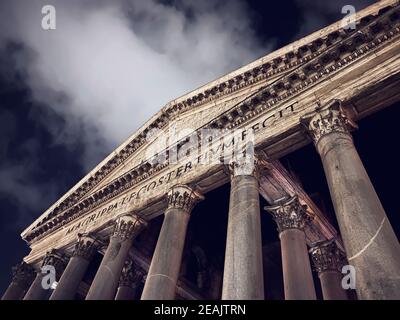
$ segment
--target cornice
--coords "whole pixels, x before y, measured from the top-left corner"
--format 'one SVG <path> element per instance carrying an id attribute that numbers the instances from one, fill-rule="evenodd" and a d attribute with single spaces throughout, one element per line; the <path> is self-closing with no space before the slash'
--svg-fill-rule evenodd
<path id="1" fill-rule="evenodd" d="M 400 33 L 399 22 L 399 4 L 394 7 L 386 7 L 381 10 L 376 17 L 369 15 L 361 18 L 356 32 L 334 31 L 330 33 L 323 39 L 319 39 L 298 49 L 304 55 L 299 59 L 303 62 L 296 65 L 284 58 L 279 62 L 286 67 L 276 65 L 275 72 L 281 72 L 285 74 L 272 83 L 266 85 L 212 121 L 202 127 L 205 128 L 216 128 L 229 130 L 238 126 L 265 111 L 295 96 L 356 61 L 390 41 Z M 161 112 L 159 116 L 144 130 L 133 139 L 74 192 L 56 207 L 32 229 L 24 234 L 24 239 L 29 242 L 38 240 L 65 225 L 126 190 L 166 168 L 169 164 L 157 164 L 149 159 L 108 184 L 85 199 L 83 197 L 144 144 L 147 132 L 155 127 L 162 129 L 176 112 L 180 112 L 185 107 L 176 105 Z M 236 85 L 248 86 L 263 79 L 263 75 L 258 75 Z M 227 94 L 235 88 L 227 86 L 220 94 Z M 203 103 L 199 100 L 185 106 L 194 107 Z M 186 137 L 178 142 L 178 146 L 184 144 Z M 266 77 L 268 73 L 258 69 Z M 214 93 L 216 98 L 221 97 Z M 293 57 L 297 57 L 297 52 Z"/>

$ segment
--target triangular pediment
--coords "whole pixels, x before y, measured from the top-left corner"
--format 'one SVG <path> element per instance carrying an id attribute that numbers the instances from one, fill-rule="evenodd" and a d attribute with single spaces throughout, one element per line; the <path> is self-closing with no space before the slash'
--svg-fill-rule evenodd
<path id="1" fill-rule="evenodd" d="M 326 53 L 331 46 L 336 46 L 357 32 L 353 30 L 344 31 L 340 21 L 332 25 L 265 56 L 247 65 L 189 93 L 169 103 L 163 108 L 125 142 L 96 167 L 31 225 L 22 235 L 28 242 L 56 229 L 65 218 L 72 218 L 81 211 L 89 207 L 101 197 L 110 195 L 124 183 L 130 183 L 153 168 L 146 161 L 151 154 L 150 150 L 157 144 L 158 139 L 168 127 L 175 126 L 177 130 L 184 129 L 196 129 L 207 125 L 219 127 L 221 115 L 228 115 L 224 118 L 234 117 L 228 112 L 234 107 L 248 100 L 247 107 L 259 104 L 262 99 L 266 100 L 277 96 L 291 86 L 291 82 L 302 81 L 313 74 L 314 70 L 308 68 L 310 61 L 317 61 L 322 56 L 327 57 Z M 395 1 L 383 1 L 358 13 L 357 17 L 358 23 L 367 24 L 372 19 L 379 16 L 381 9 L 395 3 Z M 153 130 L 160 130 L 159 134 L 148 140 L 148 133 Z M 333 54 L 327 58 L 336 59 Z M 340 52 L 335 49 L 333 53 Z"/>

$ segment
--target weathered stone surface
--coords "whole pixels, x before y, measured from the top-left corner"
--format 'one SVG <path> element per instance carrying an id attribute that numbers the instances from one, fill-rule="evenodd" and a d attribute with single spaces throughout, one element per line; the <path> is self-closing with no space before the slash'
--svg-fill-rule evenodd
<path id="1" fill-rule="evenodd" d="M 99 243 L 95 238 L 87 235 L 80 235 L 73 254 L 66 267 L 56 288 L 52 294 L 49 300 L 73 300 L 80 284 L 86 272 L 92 258 L 98 247 Z"/>
<path id="2" fill-rule="evenodd" d="M 157 244 L 146 280 L 141 299 L 144 300 L 171 300 L 175 298 L 175 291 L 180 269 L 188 222 L 190 217 L 190 211 L 194 203 L 204 198 L 202 196 L 189 188 L 184 186 L 179 186 L 170 190 L 167 196 L 169 200 L 159 238 Z"/>
<path id="3" fill-rule="evenodd" d="M 307 224 L 304 230 L 306 234 L 307 245 L 312 245 L 332 238 L 336 236 L 337 232 L 333 226 L 326 219 L 325 214 L 314 202 L 302 187 L 296 180 L 284 167 L 277 159 L 273 161 L 269 161 L 268 170 L 264 170 L 259 179 L 260 185 L 260 193 L 268 203 L 273 203 L 280 199 L 290 197 L 297 195 L 301 204 L 306 205 L 308 210 L 313 217 L 311 223 Z"/>
<path id="4" fill-rule="evenodd" d="M 86 300 L 113 300 L 116 294 L 121 273 L 130 249 L 134 238 L 146 224 L 144 221 L 134 216 L 130 215 L 118 218 L 115 224 L 114 231 L 102 261 L 91 286 L 87 295 Z"/>
<path id="5" fill-rule="evenodd" d="M 356 291 L 360 299 L 400 299 L 400 245 L 360 158 L 355 147 L 351 136 L 347 128 L 348 122 L 340 107 L 340 100 L 317 109 L 315 115 L 311 114 L 304 119 L 314 138 L 314 142 L 322 160 L 330 192 L 346 251 L 349 264 L 354 266 L 356 270 Z"/>
<path id="6" fill-rule="evenodd" d="M 37 273 L 37 274 L 34 281 L 33 282 L 25 295 L 23 300 L 46 300 L 48 297 L 50 293 L 49 289 L 43 289 L 42 282 L 43 278 L 43 274 L 39 273 Z"/>
<path id="7" fill-rule="evenodd" d="M 134 300 L 137 294 L 138 290 L 138 286 L 131 287 L 127 286 L 119 286 L 116 295 L 115 300 Z"/>
<path id="8" fill-rule="evenodd" d="M 343 265 L 347 264 L 344 252 L 339 249 L 336 244 L 335 239 L 323 242 L 311 248 L 310 253 L 321 283 L 322 292 L 324 300 L 347 300 L 348 296 L 341 283 L 343 278 L 341 271 Z"/>
<path id="9" fill-rule="evenodd" d="M 189 129 L 197 135 L 199 129 L 219 129 L 222 133 L 233 130 L 243 135 L 254 134 L 254 145 L 257 151 L 262 150 L 269 159 L 274 160 L 303 146 L 310 142 L 299 121 L 302 116 L 314 111 L 317 102 L 323 104 L 334 99 L 342 99 L 355 121 L 400 99 L 398 88 L 400 64 L 400 33 L 398 13 L 393 15 L 395 0 L 384 0 L 357 13 L 357 22 L 362 31 L 344 32 L 340 21 L 289 45 L 169 103 L 24 231 L 21 236 L 29 243 L 31 251 L 24 261 L 33 265 L 42 259 L 50 247 L 71 249 L 78 233 L 95 231 L 104 237 L 109 236 L 109 224 L 119 216 L 133 212 L 140 212 L 143 219 L 150 220 L 163 213 L 165 195 L 170 188 L 178 184 L 196 185 L 203 194 L 229 181 L 223 174 L 223 164 L 202 165 L 199 159 L 212 151 L 202 146 L 200 154 L 186 154 L 176 163 L 157 163 L 149 154 L 154 148 L 159 151 L 159 138 L 165 135 L 161 132 L 150 137 L 146 134 L 153 129 L 165 130 L 170 126 L 179 131 Z M 384 211 L 376 201 L 370 201 L 362 206 L 361 201 L 366 197 L 376 199 L 376 195 L 365 173 L 356 166 L 362 179 L 346 178 L 347 190 L 350 194 L 354 188 L 360 188 L 362 196 L 346 209 L 340 208 L 340 203 L 348 201 L 349 193 L 332 192 L 336 211 L 370 209 L 366 223 L 358 214 L 349 222 L 338 214 L 342 232 L 356 234 L 359 240 L 348 240 L 350 236 L 344 236 L 349 259 L 359 266 L 368 264 L 368 268 L 379 270 L 371 284 L 368 279 L 372 275 L 365 270 L 361 272 L 361 280 L 368 283 L 364 297 L 393 297 L 395 291 L 399 292 L 398 281 L 398 242 L 393 237 L 393 232 L 384 217 L 377 214 L 374 221 L 371 211 Z M 118 263 L 114 267 L 115 274 L 102 278 L 114 288 L 124 261 L 125 252 L 129 250 L 128 239 L 121 236 L 120 242 L 112 241 L 106 255 L 108 260 L 110 254 L 118 256 Z M 319 218 L 312 221 L 312 232 L 307 232 L 312 241 L 324 240 L 335 232 L 326 220 Z M 172 213 L 165 227 L 185 231 L 187 222 L 172 218 Z M 346 159 L 338 157 L 339 164 L 352 171 L 351 161 L 359 161 L 358 156 L 350 151 Z M 330 184 L 338 186 L 339 175 L 334 168 L 324 164 Z M 338 133 L 336 150 L 346 150 L 345 135 L 344 131 Z M 326 147 L 333 133 L 318 138 Z M 291 196 L 296 188 L 286 187 L 283 191 Z M 374 232 L 378 232 L 371 244 L 365 243 Z M 179 148 L 185 147 L 185 136 L 178 142 Z M 386 246 L 390 247 L 379 253 L 378 247 Z M 388 263 L 389 256 L 397 257 Z M 367 19 L 372 19 L 374 23 L 367 24 Z M 177 265 L 172 272 L 175 278 Z M 326 162 L 332 163 L 328 154 Z M 388 275 L 396 280 L 383 278 Z M 170 152 L 175 146 L 167 146 Z M 113 289 L 108 288 L 108 297 Z M 124 254 L 118 255 L 122 247 Z M 362 250 L 368 244 L 368 250 Z"/>
<path id="10" fill-rule="evenodd" d="M 336 271 L 327 270 L 318 274 L 320 280 L 323 297 L 324 300 L 348 300 L 349 298 L 346 291 L 343 288 L 341 284 L 343 276 L 340 272 Z"/>
<path id="11" fill-rule="evenodd" d="M 24 300 L 44 300 L 48 299 L 51 293 L 52 287 L 43 287 L 43 279 L 47 273 L 42 272 L 43 268 L 51 266 L 55 269 L 55 280 L 59 280 L 63 272 L 66 265 L 66 259 L 64 255 L 60 252 L 53 249 L 47 253 L 42 262 L 41 269 L 38 271 L 35 279 L 24 297 Z M 44 282 L 47 284 L 47 281 Z"/>
<path id="12" fill-rule="evenodd" d="M 259 193 L 258 182 L 254 175 L 238 175 L 232 177 L 231 182 L 231 189 L 225 259 L 222 296 L 222 300 L 245 300 L 264 299 L 264 284 L 263 275 L 262 252 L 261 225 L 260 216 Z M 237 168 L 233 170 L 236 172 Z"/>
<path id="13" fill-rule="evenodd" d="M 125 262 L 124 265 L 119 282 L 119 285 L 115 299 L 116 300 L 134 300 L 138 292 L 139 287 L 143 279 L 143 272 L 136 263 L 135 264 L 132 258 L 128 258 Z"/>
<path id="14" fill-rule="evenodd" d="M 285 300 L 315 300 L 316 296 L 311 267 L 305 237 L 304 228 L 308 220 L 309 220 L 305 211 L 305 207 L 300 204 L 297 195 L 291 198 L 278 201 L 275 205 L 264 208 L 273 215 L 275 221 L 277 222 L 281 244 L 282 263 L 283 271 Z"/>
<path id="15" fill-rule="evenodd" d="M 124 212 L 147 210 L 151 218 L 162 213 L 158 207 L 168 189 L 178 183 L 200 183 L 213 168 L 206 166 L 196 166 L 194 159 L 190 159 L 192 170 L 185 170 L 186 159 L 177 165 L 153 166 L 146 159 L 147 151 L 156 144 L 157 135 L 147 140 L 145 133 L 153 120 L 158 123 L 156 127 L 178 124 L 178 130 L 191 127 L 191 123 L 196 124 L 196 128 L 209 127 L 210 119 L 214 119 L 211 127 L 254 131 L 257 149 L 262 147 L 271 156 L 275 158 L 303 146 L 307 140 L 299 125 L 299 117 L 312 109 L 317 97 L 321 97 L 322 102 L 337 98 L 347 100 L 353 105 L 356 118 L 364 116 L 371 110 L 377 111 L 376 105 L 382 108 L 399 95 L 389 82 L 379 88 L 379 83 L 394 81 L 400 67 L 398 36 L 399 32 L 397 19 L 391 21 L 381 13 L 373 18 L 381 21 L 387 27 L 374 34 L 368 28 L 364 32 L 371 32 L 372 37 L 359 38 L 357 33 L 340 33 L 341 21 L 256 61 L 242 69 L 205 86 L 186 96 L 183 101 L 174 100 L 173 105 L 158 114 L 112 154 L 23 233 L 23 237 L 30 242 L 32 251 L 25 261 L 33 264 L 44 255 L 49 243 L 55 244 L 57 248 L 63 247 L 74 241 L 77 232 L 89 232 L 97 229 Z M 360 44 L 356 47 L 347 47 L 345 55 L 332 60 L 331 53 L 337 50 L 335 41 L 341 39 Z M 378 12 L 396 2 L 391 0 L 380 2 L 358 13 L 358 19 Z M 373 94 L 377 89 L 383 101 L 365 100 L 364 94 Z M 285 55 L 299 51 L 303 57 L 292 60 Z M 164 177 L 165 182 L 160 187 L 147 189 Z M 67 235 L 60 226 L 73 227 L 73 232 Z M 127 203 L 133 192 L 143 194 Z M 321 66 L 317 69 L 307 70 L 306 65 Z M 219 185 L 220 181 L 216 180 L 208 188 Z M 363 102 L 363 109 L 357 105 L 360 98 Z M 271 68 L 271 74 L 261 71 Z M 390 90 L 391 99 L 385 98 Z M 256 96 L 251 95 L 262 88 Z M 231 86 L 229 80 L 235 81 Z"/>
<path id="16" fill-rule="evenodd" d="M 35 278 L 35 273 L 33 268 L 29 265 L 23 262 L 18 265 L 12 268 L 12 272 L 13 276 L 12 281 L 3 296 L 1 300 L 22 300 L 26 292 L 32 283 Z"/>
<path id="17" fill-rule="evenodd" d="M 296 229 L 290 229 L 283 231 L 280 235 L 282 256 L 282 260 L 284 280 L 285 300 L 315 300 L 316 298 L 310 263 L 305 240 L 305 235 L 303 231 Z"/>

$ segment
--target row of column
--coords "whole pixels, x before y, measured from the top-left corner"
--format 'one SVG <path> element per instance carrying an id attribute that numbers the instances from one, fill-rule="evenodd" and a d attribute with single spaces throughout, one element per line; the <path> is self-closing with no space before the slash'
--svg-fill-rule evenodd
<path id="1" fill-rule="evenodd" d="M 319 107 L 311 114 L 302 117 L 301 122 L 308 130 L 321 157 L 349 263 L 356 269 L 356 291 L 360 299 L 400 299 L 400 245 L 354 146 L 348 126 L 352 124 L 341 108 L 340 101 L 334 101 L 324 107 Z M 264 299 L 261 231 L 257 166 L 248 162 L 233 161 L 229 166 L 231 177 L 231 188 L 223 283 L 222 299 Z M 142 299 L 174 299 L 190 213 L 197 202 L 204 197 L 188 186 L 179 185 L 171 189 L 167 196 L 168 206 L 142 294 Z M 301 205 L 298 198 L 294 196 L 274 203 L 266 208 L 272 215 L 277 224 L 280 237 L 285 294 L 286 299 L 316 299 L 304 228 L 310 220 L 305 207 Z M 147 223 L 132 214 L 119 218 L 98 271 L 85 299 L 114 299 L 122 271 L 134 238 Z M 310 249 L 320 279 L 325 299 L 342 299 L 347 296 L 340 285 L 340 267 L 344 257 L 332 241 Z M 78 242 L 74 255 L 70 260 L 51 299 L 71 299 L 76 291 L 96 247 L 96 240 L 83 235 Z M 42 280 L 39 273 L 24 298 L 31 299 L 44 296 L 37 286 Z M 21 297 L 12 283 L 9 296 Z M 53 252 L 50 256 L 53 263 L 64 260 Z M 128 296 L 127 290 L 118 290 L 119 296 Z"/>
<path id="2" fill-rule="evenodd" d="M 181 265 L 182 255 L 188 222 L 191 211 L 196 202 L 204 198 L 186 185 L 178 185 L 170 190 L 167 197 L 168 205 L 159 238 L 143 291 L 142 299 L 173 299 Z M 68 264 L 65 257 L 56 250 L 47 253 L 42 262 L 41 268 L 36 274 L 31 266 L 23 263 L 14 271 L 15 275 L 11 284 L 2 299 L 11 300 L 21 299 L 30 300 L 42 300 L 48 298 L 49 289 L 43 285 L 43 279 L 46 274 L 41 270 L 47 266 L 56 266 L 55 279 L 58 283 L 51 295 L 49 300 L 68 300 L 73 299 L 95 253 L 103 243 L 91 235 L 80 235 Z M 129 300 L 134 298 L 144 275 L 128 256 L 134 239 L 146 225 L 145 221 L 133 215 L 124 215 L 117 219 L 113 232 L 101 263 L 88 292 L 85 300 Z"/>
<path id="3" fill-rule="evenodd" d="M 37 272 L 29 265 L 24 262 L 13 269 L 13 280 L 3 296 L 2 300 L 43 300 L 47 299 L 54 300 L 72 300 L 75 296 L 93 257 L 103 244 L 91 235 L 79 235 L 72 256 L 67 263 L 67 257 L 57 250 L 52 250 L 45 255 L 40 268 Z M 142 220 L 132 215 L 127 215 L 117 219 L 110 242 L 88 293 L 86 299 L 123 300 L 129 300 L 135 297 L 143 277 L 143 273 L 133 262 L 128 253 L 134 238 L 146 223 Z M 54 267 L 54 277 L 49 269 Z"/>

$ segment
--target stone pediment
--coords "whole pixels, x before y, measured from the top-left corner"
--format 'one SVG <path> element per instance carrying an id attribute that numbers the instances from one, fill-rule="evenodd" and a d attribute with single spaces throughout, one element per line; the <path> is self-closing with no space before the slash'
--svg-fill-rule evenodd
<path id="1" fill-rule="evenodd" d="M 226 129 L 235 128 L 245 121 L 262 113 L 307 90 L 321 81 L 350 66 L 361 58 L 393 38 L 399 33 L 398 23 L 399 19 L 398 6 L 394 10 L 390 7 L 397 1 L 383 1 L 358 13 L 358 26 L 356 30 L 343 30 L 339 22 L 264 57 L 184 96 L 169 103 L 140 129 L 93 170 L 22 233 L 23 238 L 30 243 L 48 235 L 78 218 L 117 194 L 165 169 L 165 166 L 154 166 L 149 162 L 147 150 L 155 143 L 157 135 L 148 140 L 148 133 L 152 130 L 164 130 L 169 126 L 175 124 L 178 128 L 189 127 L 196 129 L 203 127 Z"/>

